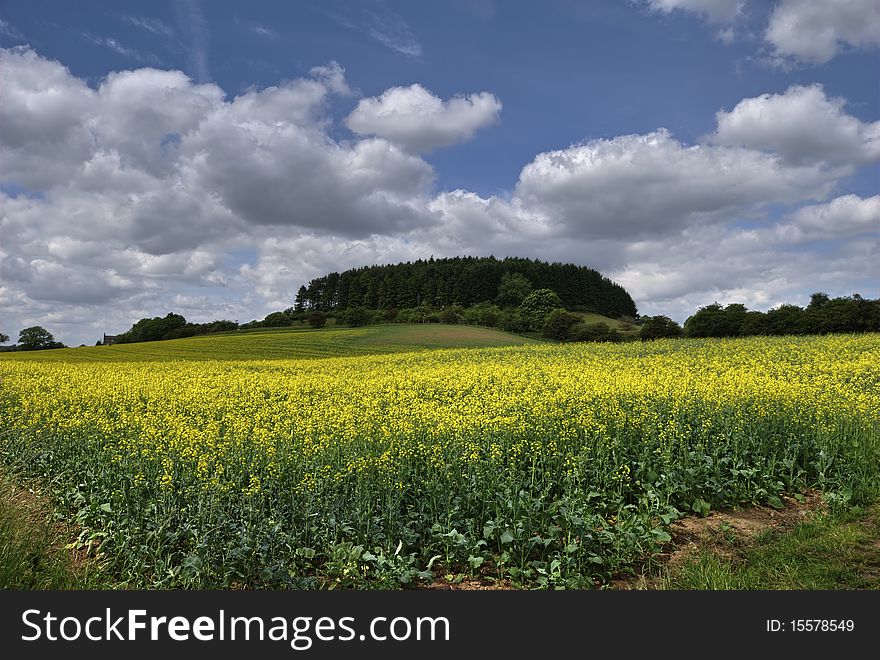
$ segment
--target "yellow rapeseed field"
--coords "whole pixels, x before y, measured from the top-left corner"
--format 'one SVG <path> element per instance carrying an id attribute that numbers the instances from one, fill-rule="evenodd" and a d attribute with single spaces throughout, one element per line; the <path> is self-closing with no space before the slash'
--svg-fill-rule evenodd
<path id="1" fill-rule="evenodd" d="M 880 419 L 880 336 L 875 335 L 662 341 L 644 343 L 541 345 L 302 360 L 186 360 L 121 362 L 0 360 L 0 445 L 6 461 L 53 483 L 61 508 L 79 520 L 86 537 L 96 538 L 122 581 L 135 586 L 326 585 L 383 586 L 426 579 L 439 570 L 490 574 L 541 586 L 588 586 L 668 539 L 665 525 L 680 515 L 752 501 L 776 503 L 779 495 L 812 485 L 843 499 L 862 496 L 877 485 Z"/>

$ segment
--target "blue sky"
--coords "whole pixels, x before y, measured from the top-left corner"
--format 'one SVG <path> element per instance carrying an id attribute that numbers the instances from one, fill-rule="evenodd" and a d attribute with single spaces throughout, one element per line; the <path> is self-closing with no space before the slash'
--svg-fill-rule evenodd
<path id="1" fill-rule="evenodd" d="M 40 323 L 68 343 L 93 342 L 92 335 L 123 330 L 141 316 L 180 311 L 193 320 L 259 318 L 283 304 L 309 277 L 365 263 L 468 252 L 572 260 L 598 268 L 630 288 L 642 313 L 665 313 L 681 321 L 699 305 L 736 299 L 761 310 L 782 302 L 804 303 L 812 290 L 880 296 L 872 260 L 879 255 L 877 155 L 880 151 L 880 9 L 863 0 L 685 0 L 513 2 L 62 2 L 6 0 L 0 3 L 0 43 L 14 81 L 64 78 L 57 95 L 71 94 L 70 117 L 60 117 L 45 89 L 16 82 L 10 97 L 19 114 L 0 125 L 0 158 L 15 165 L 0 169 L 4 222 L 0 230 L 0 329 L 12 336 L 23 323 Z M 226 145 L 257 145 L 275 169 L 231 170 Z M 163 101 L 192 109 L 193 116 L 164 118 L 161 131 L 137 119 Z M 54 176 L 41 163 L 57 130 L 72 158 L 57 157 Z M 132 134 L 166 141 L 165 161 L 149 160 Z M 284 180 L 300 180 L 328 168 L 317 184 L 272 198 Z M 119 98 L 110 94 L 113 72 L 136 72 Z M 146 68 L 183 72 L 188 80 L 148 79 Z M 171 190 L 177 191 L 161 210 L 136 205 Z M 85 175 L 115 161 L 99 191 Z M 273 87 L 290 93 L 271 102 L 271 117 L 257 109 Z M 264 143 L 266 126 L 290 128 L 279 141 Z M 671 177 L 664 184 L 639 167 L 655 168 Z M 235 100 L 251 94 L 257 104 L 237 109 Z M 88 150 L 73 132 L 92 131 Z M 58 276 L 72 284 L 63 292 L 51 282 Z M 330 180 L 320 199 L 307 196 Z M 290 152 L 308 142 L 308 157 Z M 161 90 L 176 89 L 173 102 Z"/>

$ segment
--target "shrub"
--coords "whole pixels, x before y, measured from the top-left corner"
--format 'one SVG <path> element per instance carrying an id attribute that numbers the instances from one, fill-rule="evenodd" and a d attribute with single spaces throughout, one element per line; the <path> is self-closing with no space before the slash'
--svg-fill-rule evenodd
<path id="1" fill-rule="evenodd" d="M 367 325 L 373 321 L 370 313 L 365 307 L 354 307 L 343 311 L 340 315 L 339 319 L 342 324 L 354 327 L 358 327 Z"/>
<path id="2" fill-rule="evenodd" d="M 611 341 L 615 334 L 618 339 L 620 334 L 612 330 L 605 322 L 595 322 L 597 323 L 579 324 L 572 329 L 572 338 L 576 341 L 591 341 L 596 342 Z"/>
<path id="3" fill-rule="evenodd" d="M 556 308 L 548 316 L 542 328 L 542 333 L 545 338 L 561 341 L 566 341 L 572 338 L 572 330 L 580 321 L 580 317 L 574 314 L 568 312 L 562 308 Z"/>
<path id="4" fill-rule="evenodd" d="M 518 311 L 514 310 L 508 310 L 500 314 L 499 321 L 499 327 L 508 332 L 513 332 L 517 333 L 526 331 L 528 327 L 526 322 Z"/>
<path id="5" fill-rule="evenodd" d="M 463 314 L 464 322 L 468 324 L 485 326 L 490 327 L 498 327 L 502 316 L 501 311 L 497 306 L 490 303 L 481 303 L 472 306 L 464 310 Z"/>
<path id="6" fill-rule="evenodd" d="M 313 328 L 322 328 L 326 325 L 327 319 L 326 314 L 322 311 L 318 310 L 314 310 L 309 313 L 307 319 L 308 324 Z"/>
<path id="7" fill-rule="evenodd" d="M 664 338 L 676 338 L 681 337 L 683 331 L 680 325 L 675 321 L 666 316 L 660 315 L 644 317 L 639 339 L 646 340 L 650 340 Z"/>
<path id="8" fill-rule="evenodd" d="M 464 309 L 459 306 L 452 306 L 444 308 L 440 313 L 440 322 L 447 324 L 457 324 L 462 320 Z"/>

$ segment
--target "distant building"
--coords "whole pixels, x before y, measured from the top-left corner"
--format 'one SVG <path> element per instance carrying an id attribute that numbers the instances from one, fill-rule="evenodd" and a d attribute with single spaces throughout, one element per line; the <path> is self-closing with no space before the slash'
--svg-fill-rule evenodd
<path id="1" fill-rule="evenodd" d="M 119 336 L 103 334 L 103 338 L 102 345 L 112 345 L 118 343 L 117 338 Z"/>

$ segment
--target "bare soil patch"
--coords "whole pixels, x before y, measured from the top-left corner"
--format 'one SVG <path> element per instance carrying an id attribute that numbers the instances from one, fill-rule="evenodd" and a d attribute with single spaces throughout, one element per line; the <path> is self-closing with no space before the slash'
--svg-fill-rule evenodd
<path id="1" fill-rule="evenodd" d="M 505 581 L 489 581 L 477 579 L 464 579 L 457 583 L 442 579 L 436 579 L 422 588 L 432 590 L 447 590 L 470 591 L 495 590 L 511 590 L 515 588 Z"/>
<path id="2" fill-rule="evenodd" d="M 709 550 L 722 557 L 732 558 L 737 548 L 746 547 L 753 543 L 756 536 L 769 530 L 786 530 L 808 520 L 811 515 L 826 510 L 826 504 L 820 492 L 812 490 L 802 492 L 803 501 L 789 496 L 781 496 L 784 506 L 780 509 L 760 505 L 748 508 L 711 511 L 706 517 L 690 516 L 674 521 L 670 526 L 669 532 L 672 537 L 664 552 L 652 558 L 652 563 L 671 568 L 682 564 L 702 550 Z M 613 580 L 609 587 L 615 589 L 654 589 L 659 581 L 656 568 L 648 573 L 646 565 L 636 575 L 620 576 Z"/>

